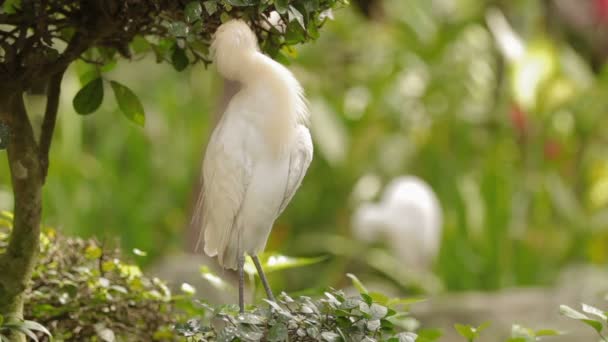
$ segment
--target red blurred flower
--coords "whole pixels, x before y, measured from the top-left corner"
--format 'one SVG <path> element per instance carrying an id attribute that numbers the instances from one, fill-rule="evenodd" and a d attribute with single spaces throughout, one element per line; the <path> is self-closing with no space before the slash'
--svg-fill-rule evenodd
<path id="1" fill-rule="evenodd" d="M 525 135 L 527 128 L 528 123 L 527 120 L 527 113 L 522 110 L 517 104 L 512 104 L 511 108 L 509 113 L 511 122 L 517 132 L 521 135 Z"/>
<path id="2" fill-rule="evenodd" d="M 558 141 L 551 139 L 549 139 L 545 141 L 544 148 L 544 155 L 547 160 L 551 160 L 553 161 L 557 159 L 560 155 L 561 149 L 561 145 Z"/>
<path id="3" fill-rule="evenodd" d="M 601 23 L 603 23 L 608 24 L 608 0 L 594 0 L 594 4 L 595 16 L 597 20 Z"/>

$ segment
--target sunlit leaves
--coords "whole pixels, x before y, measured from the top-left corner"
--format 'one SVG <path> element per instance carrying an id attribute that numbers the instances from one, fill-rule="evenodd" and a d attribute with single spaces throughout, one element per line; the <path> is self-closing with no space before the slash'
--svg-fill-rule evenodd
<path id="1" fill-rule="evenodd" d="M 78 114 L 85 115 L 90 114 L 97 110 L 101 104 L 103 100 L 104 93 L 103 86 L 103 81 L 101 77 L 97 77 L 97 78 L 87 83 L 84 87 L 80 89 L 76 95 L 73 100 L 73 106 L 75 110 Z"/>
<path id="2" fill-rule="evenodd" d="M 352 281 L 353 284 L 357 290 L 361 293 L 367 294 L 368 292 L 367 288 L 363 285 L 363 283 L 353 274 L 350 273 L 346 274 Z"/>
<path id="3" fill-rule="evenodd" d="M 565 316 L 569 318 L 577 320 L 582 322 L 593 328 L 600 336 L 604 326 L 607 322 L 606 317 L 606 313 L 592 306 L 586 304 L 582 304 L 582 309 L 585 313 L 576 310 L 566 305 L 560 305 L 560 313 Z M 590 314 L 599 318 L 601 320 L 592 319 L 584 313 Z"/>
<path id="4" fill-rule="evenodd" d="M 480 333 L 487 328 L 490 324 L 489 322 L 486 322 L 477 327 L 472 326 L 468 325 L 459 324 L 455 324 L 454 327 L 459 334 L 463 337 L 467 339 L 467 341 L 472 342 L 476 340 L 479 336 Z"/>
<path id="5" fill-rule="evenodd" d="M 538 341 L 545 337 L 558 336 L 562 334 L 559 331 L 547 329 L 534 330 L 523 326 L 518 324 L 513 324 L 511 331 L 511 337 L 506 342 L 533 342 Z"/>
<path id="6" fill-rule="evenodd" d="M 217 1 L 211 0 L 209 1 L 205 1 L 203 4 L 208 15 L 213 15 L 218 9 Z"/>
<path id="7" fill-rule="evenodd" d="M 115 81 L 111 81 L 110 83 L 119 107 L 123 114 L 130 120 L 139 126 L 143 126 L 145 123 L 145 116 L 143 106 L 137 96 L 132 90 L 125 86 Z"/>

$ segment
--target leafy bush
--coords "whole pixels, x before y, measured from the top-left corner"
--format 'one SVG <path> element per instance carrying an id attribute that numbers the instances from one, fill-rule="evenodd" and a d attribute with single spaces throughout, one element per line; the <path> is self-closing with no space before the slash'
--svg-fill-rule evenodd
<path id="1" fill-rule="evenodd" d="M 175 305 L 187 297 L 174 296 L 164 283 L 158 279 L 144 276 L 138 266 L 121 260 L 119 250 L 103 248 L 97 241 L 64 237 L 52 228 L 44 227 L 41 236 L 40 258 L 34 272 L 23 315 L 47 327 L 53 334 L 55 340 L 88 340 L 95 337 L 105 341 L 117 339 L 132 340 L 142 340 L 175 339 L 171 329 L 171 323 L 179 319 Z M 0 252 L 5 248 L 12 223 L 12 214 L 3 211 L 0 215 Z"/>
<path id="2" fill-rule="evenodd" d="M 413 342 L 417 340 L 417 334 L 410 332 L 398 332 L 396 328 L 409 316 L 403 312 L 398 313 L 394 308 L 407 303 L 399 299 L 389 299 L 379 294 L 370 295 L 365 293 L 355 296 L 347 296 L 340 290 L 332 290 L 325 293 L 322 298 L 316 299 L 304 296 L 295 299 L 284 293 L 279 296 L 276 302 L 267 301 L 270 307 L 258 307 L 243 314 L 239 314 L 237 305 L 213 307 L 201 304 L 205 314 L 201 320 L 192 320 L 177 326 L 176 330 L 191 341 L 211 341 L 226 342 L 235 341 L 326 341 L 330 342 L 345 341 L 367 341 Z"/>

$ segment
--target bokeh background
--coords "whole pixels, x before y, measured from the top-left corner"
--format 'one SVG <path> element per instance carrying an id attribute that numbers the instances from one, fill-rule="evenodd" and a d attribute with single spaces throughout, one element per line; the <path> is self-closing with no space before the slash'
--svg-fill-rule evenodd
<path id="1" fill-rule="evenodd" d="M 294 256 L 326 256 L 325 261 L 296 270 L 272 273 L 273 288 L 297 292 L 351 284 L 345 273 L 352 272 L 368 283 L 398 294 L 447 293 L 462 291 L 493 291 L 512 287 L 555 286 L 563 270 L 573 265 L 606 264 L 608 260 L 608 88 L 608 70 L 603 65 L 608 52 L 608 1 L 600 0 L 374 0 L 360 0 L 335 11 L 316 42 L 287 51 L 291 69 L 302 82 L 310 102 L 316 156 L 300 191 L 275 226 L 267 249 Z M 170 256 L 190 249 L 193 236 L 189 223 L 197 193 L 202 153 L 222 101 L 223 83 L 212 67 L 197 65 L 177 73 L 169 64 L 157 64 L 151 57 L 122 63 L 105 76 L 130 86 L 142 99 L 146 112 L 145 128 L 136 127 L 121 115 L 115 102 L 108 96 L 99 111 L 86 117 L 75 114 L 71 101 L 81 86 L 76 66 L 66 74 L 48 181 L 44 193 L 44 222 L 67 233 L 119 244 L 128 252 L 136 248 L 148 254 L 135 259 L 146 269 Z M 377 224 L 359 223 L 360 209 L 380 200 L 388 183 L 403 175 L 415 176 L 431 188 L 439 206 L 424 207 L 424 194 L 403 199 L 412 205 Z M 12 203 L 6 159 L 0 158 L 0 208 L 11 209 Z M 31 94 L 27 104 L 33 114 L 43 112 L 43 99 Z M 419 240 L 431 230 L 427 237 L 439 246 L 436 250 Z M 411 250 L 410 256 L 420 263 L 408 262 L 400 249 Z M 427 217 L 434 217 L 439 224 L 427 224 Z M 402 245 L 390 244 L 400 236 Z"/>

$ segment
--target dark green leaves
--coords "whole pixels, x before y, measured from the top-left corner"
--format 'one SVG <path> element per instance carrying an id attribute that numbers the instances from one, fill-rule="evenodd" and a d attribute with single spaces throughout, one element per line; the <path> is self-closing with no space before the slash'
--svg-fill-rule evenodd
<path id="1" fill-rule="evenodd" d="M 233 6 L 238 7 L 250 6 L 253 5 L 254 2 L 250 0 L 225 0 L 226 2 L 227 3 Z"/>
<path id="2" fill-rule="evenodd" d="M 115 81 L 111 81 L 111 86 L 120 109 L 127 118 L 139 126 L 143 126 L 145 123 L 145 116 L 143 106 L 138 98 L 135 93 L 127 87 Z"/>
<path id="3" fill-rule="evenodd" d="M 172 53 L 171 57 L 171 61 L 173 66 L 177 71 L 181 71 L 185 69 L 188 65 L 189 61 L 186 55 L 185 51 L 177 46 L 175 46 Z"/>
<path id="4" fill-rule="evenodd" d="M 301 12 L 294 7 L 293 6 L 289 6 L 288 15 L 289 22 L 295 21 L 300 25 L 302 29 L 305 29 L 306 27 L 304 22 L 304 18 Z"/>
<path id="5" fill-rule="evenodd" d="M 200 17 L 202 13 L 202 7 L 199 1 L 194 1 L 187 4 L 184 11 L 184 16 L 187 22 L 190 23 L 194 22 L 200 19 Z"/>
<path id="6" fill-rule="evenodd" d="M 276 11 L 281 14 L 285 14 L 287 12 L 288 8 L 288 0 L 275 0 L 274 5 Z"/>
<path id="7" fill-rule="evenodd" d="M 98 109 L 101 104 L 103 100 L 104 93 L 103 88 L 103 81 L 101 77 L 97 77 L 91 81 L 86 84 L 76 95 L 73 100 L 73 106 L 76 112 L 81 115 L 87 115 L 92 113 Z"/>
<path id="8" fill-rule="evenodd" d="M 143 106 L 135 93 L 127 87 L 115 81 L 110 81 L 110 83 L 118 105 L 123 114 L 130 120 L 140 126 L 143 126 L 145 122 L 145 115 Z M 85 115 L 91 114 L 98 109 L 102 102 L 104 97 L 103 80 L 100 76 L 87 83 L 76 95 L 73 100 L 73 104 L 74 108 L 78 114 Z M 182 69 L 188 64 L 186 58 L 186 65 L 179 64 Z M 184 63 L 180 61 L 178 63 Z"/>
<path id="9" fill-rule="evenodd" d="M 14 14 L 21 6 L 21 0 L 6 0 L 2 5 L 2 9 L 5 13 L 10 14 Z"/>

